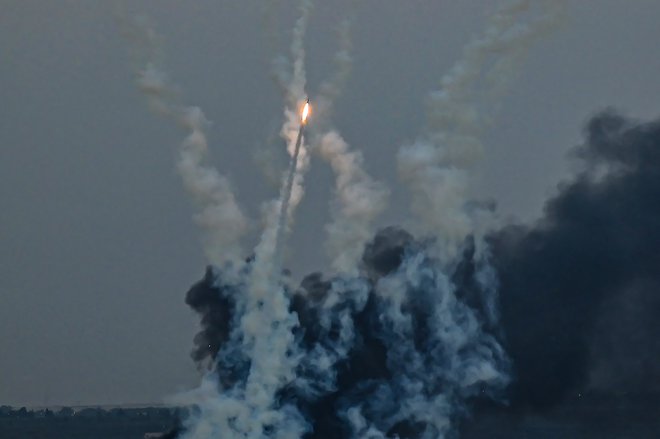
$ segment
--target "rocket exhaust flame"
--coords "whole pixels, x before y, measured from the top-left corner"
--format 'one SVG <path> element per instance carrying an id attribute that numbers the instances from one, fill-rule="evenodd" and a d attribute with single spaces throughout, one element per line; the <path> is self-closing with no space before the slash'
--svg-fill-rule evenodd
<path id="1" fill-rule="evenodd" d="M 309 103 L 309 99 L 308 99 L 305 104 L 302 111 L 301 118 L 301 124 L 306 125 L 308 117 L 311 111 L 311 108 Z"/>

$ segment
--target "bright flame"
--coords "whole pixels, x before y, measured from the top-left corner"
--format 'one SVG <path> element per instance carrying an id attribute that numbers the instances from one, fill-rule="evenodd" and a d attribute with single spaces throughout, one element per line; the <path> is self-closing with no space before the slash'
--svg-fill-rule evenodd
<path id="1" fill-rule="evenodd" d="M 306 102 L 303 108 L 301 118 L 302 123 L 305 124 L 307 120 L 307 118 L 310 112 L 310 106 L 309 102 Z"/>

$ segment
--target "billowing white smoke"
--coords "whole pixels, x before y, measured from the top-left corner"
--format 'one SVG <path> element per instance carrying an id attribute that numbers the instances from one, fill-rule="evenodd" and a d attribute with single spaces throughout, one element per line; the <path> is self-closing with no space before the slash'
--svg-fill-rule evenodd
<path id="1" fill-rule="evenodd" d="M 326 225 L 328 236 L 326 247 L 330 257 L 333 270 L 353 275 L 357 274 L 357 269 L 365 244 L 375 233 L 375 220 L 386 208 L 389 192 L 385 186 L 375 180 L 365 171 L 363 155 L 358 151 L 351 151 L 348 144 L 335 129 L 327 128 L 331 126 L 330 121 L 333 106 L 336 99 L 341 93 L 352 68 L 350 28 L 351 22 L 348 18 L 339 25 L 339 48 L 334 57 L 335 73 L 330 79 L 322 84 L 317 102 L 317 116 L 314 122 L 318 124 L 320 134 L 315 138 L 314 145 L 323 159 L 329 163 L 335 174 L 335 196 L 330 205 L 332 222 Z"/>
<path id="2" fill-rule="evenodd" d="M 331 216 L 333 221 L 326 226 L 328 235 L 327 248 L 332 260 L 332 267 L 336 272 L 356 275 L 365 244 L 374 234 L 374 221 L 377 217 L 386 207 L 388 192 L 386 188 L 371 178 L 363 169 L 363 155 L 359 152 L 351 152 L 347 144 L 336 131 L 330 131 L 321 137 L 319 143 L 319 151 L 322 157 L 329 162 L 336 175 L 336 198 L 331 204 Z"/>
<path id="3" fill-rule="evenodd" d="M 244 250 L 240 245 L 239 239 L 243 236 L 247 229 L 247 221 L 236 202 L 228 180 L 214 168 L 204 164 L 207 151 L 207 141 L 202 127 L 207 123 L 199 107 L 186 108 L 183 118 L 190 133 L 183 142 L 177 167 L 183 179 L 184 186 L 200 207 L 200 211 L 194 215 L 195 222 L 205 231 L 204 245 L 210 263 L 219 264 L 227 261 L 240 262 L 244 256 Z"/>
<path id="4" fill-rule="evenodd" d="M 201 405 L 199 415 L 190 419 L 186 438 L 223 437 L 273 437 L 300 438 L 304 432 L 314 439 L 374 437 L 444 438 L 455 429 L 457 416 L 464 411 L 467 399 L 495 395 L 508 383 L 508 360 L 497 340 L 484 326 L 484 303 L 475 295 L 469 304 L 466 295 L 486 293 L 479 285 L 471 292 L 466 290 L 467 279 L 457 282 L 453 275 L 445 273 L 438 262 L 428 255 L 426 244 L 417 242 L 402 229 L 391 228 L 381 231 L 367 244 L 361 271 L 354 276 L 340 275 L 327 280 L 313 274 L 303 281 L 289 306 L 298 318 L 294 327 L 284 317 L 280 320 L 293 339 L 285 337 L 278 325 L 265 332 L 258 321 L 252 329 L 244 327 L 245 315 L 257 318 L 269 318 L 270 310 L 258 313 L 245 309 L 241 280 L 232 280 L 222 271 L 214 271 L 189 291 L 186 302 L 202 315 L 209 333 L 229 333 L 215 355 L 217 377 L 208 377 L 204 387 L 185 402 Z M 272 348 L 271 364 L 263 362 L 266 356 L 254 359 L 255 347 L 244 342 L 245 333 L 264 337 L 264 354 L 271 344 L 286 340 L 289 355 L 283 360 L 277 352 L 283 345 Z M 274 369 L 270 377 L 280 376 L 282 381 L 263 379 L 257 387 L 252 383 L 255 366 L 258 374 L 266 367 Z M 282 365 L 294 366 L 292 377 L 282 373 Z M 230 317 L 212 322 L 214 315 L 229 313 Z M 272 300 L 264 298 L 264 308 L 272 306 Z M 216 343 L 204 335 L 195 339 Z M 275 390 L 276 400 L 270 399 L 270 390 Z M 223 390 L 213 397 L 218 386 Z"/>
<path id="5" fill-rule="evenodd" d="M 325 245 L 331 259 L 331 266 L 334 271 L 353 275 L 357 274 L 359 261 L 367 241 L 372 238 L 375 232 L 375 219 L 386 209 L 389 192 L 385 186 L 375 180 L 366 172 L 362 153 L 358 151 L 351 151 L 348 144 L 331 124 L 332 109 L 336 99 L 342 92 L 352 67 L 351 51 L 352 47 L 350 30 L 351 20 L 347 18 L 341 22 L 338 28 L 339 47 L 334 56 L 335 71 L 329 79 L 321 84 L 319 94 L 315 101 L 315 113 L 313 127 L 315 135 L 312 141 L 312 149 L 329 163 L 335 175 L 335 195 L 330 204 L 331 222 L 325 226 L 328 236 Z"/>
<path id="6" fill-rule="evenodd" d="M 400 176 L 410 189 L 411 197 L 411 208 L 418 217 L 417 232 L 437 238 L 441 249 L 449 260 L 456 256 L 456 251 L 467 236 L 479 231 L 475 223 L 475 215 L 466 208 L 470 189 L 470 173 L 483 156 L 483 148 L 480 138 L 481 131 L 487 123 L 489 115 L 479 111 L 487 107 L 488 98 L 496 97 L 504 91 L 513 79 L 515 70 L 531 44 L 554 27 L 561 15 L 562 1 L 546 1 L 534 2 L 517 0 L 500 9 L 488 22 L 485 32 L 466 46 L 462 57 L 441 80 L 440 89 L 429 96 L 429 112 L 426 133 L 412 144 L 401 148 L 397 157 Z M 540 17 L 523 22 L 524 15 L 533 13 L 534 4 L 541 8 Z"/>
<path id="7" fill-rule="evenodd" d="M 401 404 L 393 418 L 386 421 L 389 426 L 400 420 L 410 419 L 427 424 L 426 433 L 419 437 L 443 438 L 455 429 L 455 416 L 461 409 L 467 398 L 504 388 L 509 382 L 507 356 L 497 340 L 485 330 L 482 316 L 465 303 L 465 298 L 458 296 L 458 286 L 448 273 L 444 273 L 438 261 L 429 261 L 426 255 L 419 253 L 406 258 L 397 272 L 379 281 L 376 286 L 376 291 L 388 306 L 382 308 L 382 324 L 392 335 L 387 339 L 390 356 L 398 358 L 403 369 L 397 388 Z M 414 318 L 414 311 L 405 311 L 410 306 L 425 306 L 428 314 L 427 327 L 430 353 L 419 352 L 415 346 L 415 341 L 418 322 Z M 489 305 L 482 297 L 492 292 L 480 287 L 482 308 Z M 437 389 L 437 381 L 444 383 L 442 390 Z M 435 386 L 437 391 L 427 391 Z M 422 298 L 410 298 L 419 294 Z M 429 356 L 433 359 L 429 365 Z"/>
<path id="8" fill-rule="evenodd" d="M 204 130 L 208 123 L 200 108 L 185 106 L 179 102 L 176 90 L 169 82 L 166 74 L 160 64 L 158 42 L 160 38 L 145 19 L 126 20 L 119 18 L 123 33 L 131 44 L 137 71 L 137 83 L 141 92 L 147 97 L 150 107 L 160 114 L 170 118 L 189 132 L 179 150 L 179 158 L 177 166 L 185 187 L 199 209 L 194 218 L 196 223 L 203 231 L 203 244 L 207 258 L 211 263 L 220 265 L 230 261 L 236 263 L 242 260 L 244 253 L 239 241 L 248 229 L 248 222 L 237 203 L 228 180 L 214 168 L 205 162 L 208 151 L 207 137 Z"/>

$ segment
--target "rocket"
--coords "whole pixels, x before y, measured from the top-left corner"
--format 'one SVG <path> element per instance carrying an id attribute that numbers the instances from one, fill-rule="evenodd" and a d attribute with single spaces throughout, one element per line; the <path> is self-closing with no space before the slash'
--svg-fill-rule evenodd
<path id="1" fill-rule="evenodd" d="M 301 112 L 301 122 L 298 133 L 294 149 L 294 161 L 296 161 L 299 153 L 305 128 L 307 123 L 308 117 L 311 112 L 311 107 L 309 102 L 309 98 L 307 98 L 305 103 Z M 291 163 L 295 166 L 295 163 Z"/>
<path id="2" fill-rule="evenodd" d="M 310 108 L 309 98 L 307 98 L 302 111 L 301 116 L 301 123 L 302 125 L 306 125 L 308 116 L 309 116 L 310 111 L 311 107 Z"/>
<path id="3" fill-rule="evenodd" d="M 310 109 L 309 98 L 307 98 L 301 113 L 301 124 L 298 133 L 295 145 L 294 152 L 294 157 L 297 157 L 300 148 L 305 126 L 306 126 L 308 115 L 309 117 Z"/>
<path id="4" fill-rule="evenodd" d="M 294 151 L 294 157 L 298 157 L 298 152 L 300 148 L 303 135 L 305 127 L 307 123 L 308 117 L 311 112 L 311 107 L 309 102 L 309 98 L 307 98 L 305 103 L 301 112 L 301 124 L 298 133 L 295 145 Z"/>

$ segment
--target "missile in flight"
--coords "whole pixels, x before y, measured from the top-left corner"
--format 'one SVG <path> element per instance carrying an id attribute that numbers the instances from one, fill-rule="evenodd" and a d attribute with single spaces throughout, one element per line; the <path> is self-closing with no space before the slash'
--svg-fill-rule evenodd
<path id="1" fill-rule="evenodd" d="M 307 119 L 311 111 L 311 107 L 309 102 L 309 98 L 307 98 L 301 114 L 301 123 L 302 125 L 306 125 L 307 121 Z"/>

